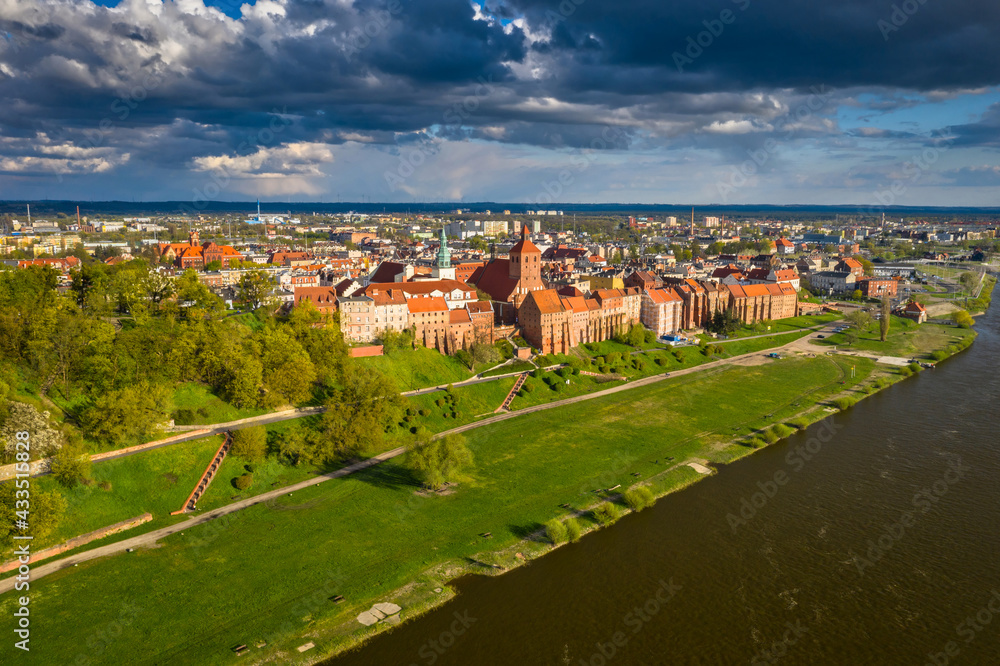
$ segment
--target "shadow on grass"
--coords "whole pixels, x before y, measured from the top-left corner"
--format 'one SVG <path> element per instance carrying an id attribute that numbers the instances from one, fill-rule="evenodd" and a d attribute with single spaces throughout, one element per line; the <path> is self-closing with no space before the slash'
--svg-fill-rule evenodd
<path id="1" fill-rule="evenodd" d="M 513 535 L 520 539 L 527 539 L 535 541 L 544 541 L 545 537 L 541 533 L 545 526 L 536 522 L 532 522 L 524 525 L 508 525 L 508 528 Z"/>
<path id="2" fill-rule="evenodd" d="M 423 487 L 421 483 L 409 468 L 402 465 L 389 463 L 384 463 L 356 471 L 352 476 L 363 482 L 378 488 L 394 489 L 411 488 L 418 488 Z"/>

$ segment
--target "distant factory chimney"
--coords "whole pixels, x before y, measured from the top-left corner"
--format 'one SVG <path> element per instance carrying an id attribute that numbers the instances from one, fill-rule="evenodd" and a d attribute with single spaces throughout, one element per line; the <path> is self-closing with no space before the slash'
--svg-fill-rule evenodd
<path id="1" fill-rule="evenodd" d="M 77 225 L 80 226 L 81 222 L 80 209 L 78 205 L 76 208 Z"/>

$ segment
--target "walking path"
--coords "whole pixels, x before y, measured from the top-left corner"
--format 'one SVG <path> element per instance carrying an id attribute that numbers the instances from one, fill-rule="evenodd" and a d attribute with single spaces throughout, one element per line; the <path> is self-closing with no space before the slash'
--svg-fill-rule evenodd
<path id="1" fill-rule="evenodd" d="M 399 447 L 326 474 L 208 511 L 185 521 L 121 541 L 70 556 L 32 569 L 31 577 L 33 581 L 51 573 L 94 559 L 126 551 L 127 549 L 153 545 L 158 540 L 254 505 L 337 478 L 341 478 L 405 454 L 406 447 Z M 722 359 L 675 371 L 626 382 L 614 387 L 583 395 L 503 413 L 439 433 L 436 438 L 464 432 L 528 414 L 604 397 L 624 391 L 657 383 L 663 380 L 732 364 L 767 352 L 757 351 L 726 359 Z M 12 590 L 15 582 L 14 578 L 0 579 L 0 595 Z M 811 335 L 789 343 L 779 349 L 787 351 L 820 331 L 814 331 Z"/>

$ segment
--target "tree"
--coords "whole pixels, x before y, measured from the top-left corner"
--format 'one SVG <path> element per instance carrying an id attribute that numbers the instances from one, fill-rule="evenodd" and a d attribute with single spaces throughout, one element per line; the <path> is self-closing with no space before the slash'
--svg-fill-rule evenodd
<path id="1" fill-rule="evenodd" d="M 206 285 L 199 281 L 197 272 L 192 269 L 187 269 L 176 281 L 177 299 L 189 319 L 198 320 L 220 314 L 224 309 L 224 302 L 210 290 Z"/>
<path id="2" fill-rule="evenodd" d="M 729 335 L 739 330 L 743 323 L 730 307 L 725 310 L 717 310 L 706 327 L 710 331 L 718 334 Z"/>
<path id="3" fill-rule="evenodd" d="M 979 281 L 979 276 L 973 272 L 965 272 L 960 277 L 960 281 L 965 290 L 966 291 L 971 293 L 976 287 Z"/>
<path id="4" fill-rule="evenodd" d="M 49 422 L 49 412 L 41 412 L 32 405 L 17 401 L 10 401 L 7 407 L 7 416 L 0 431 L 0 441 L 3 445 L 4 460 L 14 461 L 16 452 L 16 432 L 25 431 L 30 432 L 31 452 L 33 458 L 41 458 L 51 455 L 63 447 L 65 439 L 62 433 L 51 426 Z"/>
<path id="5" fill-rule="evenodd" d="M 855 289 L 851 295 L 851 299 L 857 301 L 862 300 L 864 296 L 862 291 L 859 289 Z"/>
<path id="6" fill-rule="evenodd" d="M 232 436 L 232 442 L 229 453 L 249 461 L 258 461 L 265 458 L 267 451 L 267 432 L 263 426 L 254 426 L 235 431 Z"/>
<path id="7" fill-rule="evenodd" d="M 886 294 L 881 298 L 879 327 L 880 329 L 880 340 L 885 343 L 890 328 L 891 320 L 891 305 L 889 296 Z"/>
<path id="8" fill-rule="evenodd" d="M 204 269 L 207 272 L 214 272 L 221 271 L 223 267 L 221 260 L 214 260 L 205 264 Z"/>
<path id="9" fill-rule="evenodd" d="M 91 456 L 86 452 L 83 439 L 77 435 L 68 439 L 67 443 L 53 456 L 50 466 L 50 470 L 53 476 L 60 484 L 71 488 L 81 481 L 89 477 L 91 466 Z"/>
<path id="10" fill-rule="evenodd" d="M 861 264 L 863 268 L 865 275 L 872 276 L 874 269 L 874 264 L 866 258 L 860 255 L 854 255 L 853 258 Z"/>
<path id="11" fill-rule="evenodd" d="M 846 344 L 850 346 L 856 343 L 858 338 L 857 334 L 853 330 L 849 329 L 849 330 L 843 332 L 843 337 Z"/>
<path id="12" fill-rule="evenodd" d="M 395 427 L 402 410 L 403 402 L 393 381 L 369 365 L 354 364 L 345 370 L 341 379 L 342 387 L 333 391 L 322 419 L 323 439 L 315 443 L 313 458 L 317 460 L 333 461 L 340 455 L 347 453 L 356 453 L 375 448 L 382 442 L 385 433 Z"/>
<path id="13" fill-rule="evenodd" d="M 0 484 L 0 550 L 6 550 L 16 544 L 24 544 L 24 541 L 16 542 L 12 537 L 16 535 L 29 535 L 36 540 L 42 540 L 57 527 L 67 507 L 68 503 L 61 493 L 55 490 L 47 492 L 32 488 L 30 500 L 30 510 L 26 513 L 27 529 L 18 529 L 16 521 L 23 519 L 17 511 L 23 511 L 23 505 L 18 508 L 17 501 L 22 498 L 18 497 L 15 483 Z"/>
<path id="14" fill-rule="evenodd" d="M 136 442 L 149 436 L 154 424 L 165 417 L 166 391 L 161 385 L 150 385 L 147 381 L 102 394 L 93 401 L 92 405 L 83 411 L 80 418 L 83 429 L 94 439 L 118 446 L 128 442 Z"/>
<path id="15" fill-rule="evenodd" d="M 970 328 L 975 323 L 974 319 L 968 311 L 964 310 L 958 310 L 953 314 L 953 318 L 956 324 L 957 325 L 962 328 Z"/>
<path id="16" fill-rule="evenodd" d="M 417 442 L 408 450 L 407 462 L 426 487 L 436 491 L 448 483 L 453 483 L 462 479 L 462 471 L 471 467 L 473 463 L 473 455 L 466 445 L 466 439 L 461 434 L 453 434 L 436 440 Z"/>
<path id="17" fill-rule="evenodd" d="M 282 329 L 268 328 L 261 332 L 262 352 L 262 378 L 271 395 L 271 402 L 284 402 L 290 404 L 297 404 L 305 401 L 310 397 L 316 377 L 316 370 L 307 352 L 292 335 Z"/>
<path id="18" fill-rule="evenodd" d="M 272 288 L 272 280 L 265 271 L 257 270 L 242 274 L 238 286 L 238 300 L 250 309 L 255 310 L 263 306 L 269 301 Z"/>
<path id="19" fill-rule="evenodd" d="M 868 331 L 872 322 L 872 316 L 863 310 L 858 309 L 852 312 L 845 317 L 846 319 L 855 330 L 860 331 Z"/>

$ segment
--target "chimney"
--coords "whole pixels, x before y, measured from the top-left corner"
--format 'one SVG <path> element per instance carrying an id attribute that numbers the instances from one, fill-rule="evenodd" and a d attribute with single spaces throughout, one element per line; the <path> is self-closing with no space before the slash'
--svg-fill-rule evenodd
<path id="1" fill-rule="evenodd" d="M 77 225 L 80 226 L 81 222 L 80 209 L 78 205 L 76 208 Z"/>

